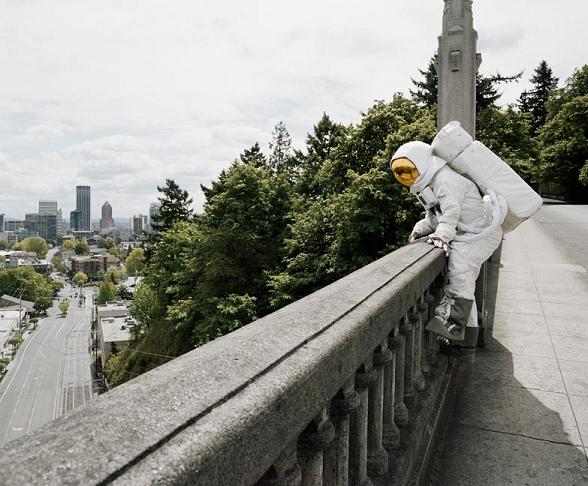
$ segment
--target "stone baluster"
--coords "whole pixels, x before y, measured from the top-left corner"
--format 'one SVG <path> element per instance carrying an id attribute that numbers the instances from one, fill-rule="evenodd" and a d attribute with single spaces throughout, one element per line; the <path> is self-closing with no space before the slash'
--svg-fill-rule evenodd
<path id="1" fill-rule="evenodd" d="M 423 320 L 423 350 L 424 356 L 423 373 L 425 377 L 431 377 L 433 373 L 432 372 L 433 360 L 431 354 L 431 350 L 432 346 L 431 341 L 431 333 L 425 330 L 426 325 L 433 315 L 435 299 L 429 288 L 425 295 L 425 303 L 427 304 L 427 308 L 426 312 L 422 314 Z"/>
<path id="2" fill-rule="evenodd" d="M 335 426 L 335 435 L 334 439 L 324 452 L 324 486 L 349 486 L 349 444 L 350 414 L 359 406 L 360 398 L 358 394 L 354 389 L 354 384 L 352 380 L 340 390 L 331 402 L 330 414 Z"/>
<path id="3" fill-rule="evenodd" d="M 383 417 L 384 395 L 384 370 L 385 366 L 392 358 L 392 354 L 387 345 L 387 341 L 385 341 L 375 350 L 373 361 L 375 370 L 377 375 L 375 380 L 369 389 L 368 426 L 368 462 L 367 460 L 368 473 L 373 476 L 380 476 L 385 474 L 388 469 L 388 455 L 383 446 Z"/>
<path id="4" fill-rule="evenodd" d="M 368 389 L 377 377 L 377 372 L 373 369 L 370 356 L 370 362 L 362 365 L 355 375 L 355 386 L 360 398 L 360 402 L 358 408 L 352 413 L 350 423 L 349 473 L 349 483 L 354 486 L 371 486 L 372 484 L 367 475 L 367 446 L 368 424 Z"/>
<path id="5" fill-rule="evenodd" d="M 414 384 L 414 378 L 413 374 L 414 368 L 414 324 L 418 319 L 418 315 L 414 312 L 410 312 L 407 317 L 404 318 L 399 330 L 405 339 L 405 356 L 404 379 L 404 399 L 405 403 L 408 408 L 413 408 L 416 406 L 417 400 Z"/>
<path id="6" fill-rule="evenodd" d="M 437 366 L 438 362 L 439 345 L 439 341 L 433 333 L 427 332 L 428 352 L 430 366 L 433 367 Z M 432 301 L 430 308 L 431 317 L 433 316 L 436 305 L 440 302 L 442 293 L 443 291 L 441 282 L 440 282 L 435 286 L 430 300 Z"/>
<path id="7" fill-rule="evenodd" d="M 394 337 L 394 345 L 396 349 L 395 363 L 396 375 L 395 373 L 394 417 L 395 423 L 400 427 L 407 425 L 409 420 L 408 410 L 404 402 L 404 385 L 405 381 L 404 377 L 405 357 L 405 341 L 402 335 L 399 334 Z"/>
<path id="8" fill-rule="evenodd" d="M 264 475 L 256 484 L 256 486 L 301 486 L 302 482 L 301 468 L 298 463 L 297 454 L 297 445 L 295 440 L 285 448 L 275 462 Z"/>
<path id="9" fill-rule="evenodd" d="M 323 486 L 323 450 L 330 444 L 334 437 L 335 431 L 333 424 L 330 420 L 326 408 L 307 426 L 300 436 L 298 442 L 298 458 L 301 470 L 302 480 L 302 486 Z"/>
<path id="10" fill-rule="evenodd" d="M 415 351 L 414 374 L 415 386 L 416 390 L 421 391 L 425 390 L 426 386 L 426 381 L 423 372 L 425 357 L 426 354 L 424 346 L 425 346 L 424 339 L 424 326 L 427 321 L 428 311 L 428 304 L 427 306 L 424 296 L 417 305 L 418 313 L 418 318 L 415 324 Z"/>
<path id="11" fill-rule="evenodd" d="M 384 391 L 383 430 L 383 443 L 386 449 L 398 449 L 400 441 L 400 431 L 395 422 L 395 395 L 396 369 L 397 353 L 400 343 L 391 332 L 388 338 L 388 347 L 391 353 L 391 359 L 386 363 L 384 373 Z"/>

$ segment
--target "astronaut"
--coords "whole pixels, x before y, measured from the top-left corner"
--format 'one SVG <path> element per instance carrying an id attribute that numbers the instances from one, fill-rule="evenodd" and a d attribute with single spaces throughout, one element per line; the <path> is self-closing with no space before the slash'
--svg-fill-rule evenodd
<path id="1" fill-rule="evenodd" d="M 477 312 L 474 294 L 476 281 L 482 264 L 490 257 L 500 244 L 503 233 L 501 226 L 507 207 L 500 202 L 495 194 L 482 196 L 476 184 L 451 168 L 446 161 L 435 155 L 431 146 L 422 142 L 414 141 L 402 145 L 392 157 L 391 166 L 394 177 L 414 194 L 426 210 L 426 216 L 414 226 L 409 241 L 422 240 L 444 250 L 448 256 L 447 280 L 443 288 L 443 296 L 434 313 L 434 318 L 427 324 L 427 329 L 447 339 L 455 346 L 474 349 L 477 341 L 478 329 Z"/>

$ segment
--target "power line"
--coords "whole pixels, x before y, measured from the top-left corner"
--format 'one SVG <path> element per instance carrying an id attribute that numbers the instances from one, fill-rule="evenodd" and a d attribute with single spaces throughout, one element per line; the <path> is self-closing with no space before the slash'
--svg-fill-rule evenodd
<path id="1" fill-rule="evenodd" d="M 154 356 L 166 358 L 173 359 L 177 358 L 179 356 L 171 356 L 154 353 L 137 350 L 132 350 L 131 353 L 140 353 Z"/>

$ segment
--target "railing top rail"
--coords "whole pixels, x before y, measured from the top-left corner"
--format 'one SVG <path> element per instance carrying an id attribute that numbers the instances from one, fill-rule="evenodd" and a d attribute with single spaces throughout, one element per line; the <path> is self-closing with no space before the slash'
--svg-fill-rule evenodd
<path id="1" fill-rule="evenodd" d="M 403 247 L 320 290 L 244 327 L 180 357 L 113 390 L 70 414 L 53 421 L 36 431 L 5 446 L 0 457 L 3 484 L 68 484 L 116 482 L 123 484 L 143 484 L 155 482 L 165 484 L 245 484 L 255 482 L 272 463 L 283 447 L 293 440 L 354 373 L 374 348 L 383 340 L 444 268 L 445 259 L 441 251 L 422 243 Z"/>

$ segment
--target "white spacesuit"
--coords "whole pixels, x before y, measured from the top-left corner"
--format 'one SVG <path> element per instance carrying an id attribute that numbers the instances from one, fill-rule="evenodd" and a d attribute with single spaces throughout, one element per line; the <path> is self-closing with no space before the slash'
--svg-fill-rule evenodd
<path id="1" fill-rule="evenodd" d="M 452 343 L 469 342 L 468 346 L 475 345 L 478 330 L 477 313 L 474 296 L 476 280 L 482 264 L 490 257 L 500 244 L 503 233 L 501 225 L 506 213 L 506 203 L 494 194 L 482 196 L 476 184 L 448 166 L 446 161 L 434 155 L 432 147 L 424 142 L 410 142 L 398 148 L 391 161 L 391 168 L 397 180 L 415 194 L 426 210 L 425 218 L 417 222 L 410 237 L 411 241 L 422 238 L 429 243 L 445 250 L 448 255 L 448 272 L 441 302 L 435 310 L 435 318 L 429 324 L 428 329 L 449 339 Z"/>

